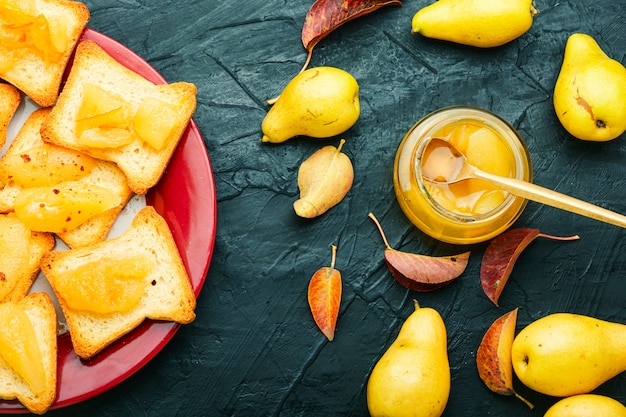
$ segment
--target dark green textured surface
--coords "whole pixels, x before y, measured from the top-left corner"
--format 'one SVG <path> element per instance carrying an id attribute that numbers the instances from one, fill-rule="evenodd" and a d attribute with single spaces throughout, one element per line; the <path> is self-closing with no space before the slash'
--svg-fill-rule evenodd
<path id="1" fill-rule="evenodd" d="M 196 322 L 181 328 L 168 345 L 140 371 L 114 388 L 86 402 L 47 413 L 52 416 L 367 416 L 365 390 L 369 373 L 413 308 L 412 298 L 439 311 L 447 324 L 453 389 L 444 416 L 541 416 L 554 400 L 515 386 L 538 406 L 532 411 L 516 399 L 493 394 L 479 381 L 474 354 L 487 327 L 499 316 L 519 306 L 518 329 L 543 315 L 566 310 L 626 324 L 626 231 L 531 202 L 516 226 L 537 228 L 554 235 L 580 234 L 581 241 L 564 243 L 537 239 L 521 256 L 497 309 L 481 292 L 478 274 L 485 243 L 463 248 L 438 242 L 417 231 L 402 214 L 393 192 L 392 167 L 396 149 L 406 131 L 425 114 L 442 107 L 457 104 L 485 107 L 511 122 L 525 138 L 533 160 L 536 183 L 626 214 L 626 136 L 605 144 L 579 142 L 564 131 L 553 112 L 552 93 L 567 36 L 577 31 L 593 35 L 609 56 L 626 63 L 626 4 L 621 0 L 538 0 L 540 12 L 528 34 L 502 47 L 484 50 L 426 39 L 410 33 L 411 16 L 431 1 L 405 0 L 402 7 L 388 7 L 343 26 L 316 47 L 310 67 L 328 65 L 348 70 L 360 83 L 362 112 L 358 123 L 345 134 L 344 152 L 353 160 L 356 181 L 345 200 L 322 217 L 307 222 L 296 217 L 291 206 L 297 195 L 297 166 L 321 145 L 338 143 L 338 138 L 322 141 L 298 138 L 277 146 L 260 143 L 260 124 L 268 108 L 264 101 L 275 96 L 300 69 L 307 57 L 299 39 L 304 17 L 312 1 L 245 0 L 180 0 L 176 1 L 86 0 L 92 16 L 88 26 L 121 42 L 152 64 L 169 81 L 190 81 L 198 86 L 198 106 L 194 116 L 209 151 L 218 195 L 218 231 L 211 267 L 198 301 Z M 472 249 L 468 270 L 454 284 L 430 294 L 412 293 L 395 283 L 383 262 L 383 244 L 367 212 L 377 215 L 393 248 L 432 255 L 448 255 Z M 335 340 L 330 344 L 316 328 L 307 306 L 306 289 L 312 272 L 329 262 L 329 245 L 338 244 L 337 265 L 343 276 L 343 296 Z M 620 375 L 597 390 L 626 403 L 626 375 Z"/>

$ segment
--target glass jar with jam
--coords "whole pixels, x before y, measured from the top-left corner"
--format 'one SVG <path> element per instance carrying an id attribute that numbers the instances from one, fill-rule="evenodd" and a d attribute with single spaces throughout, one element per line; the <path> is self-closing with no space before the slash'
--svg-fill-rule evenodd
<path id="1" fill-rule="evenodd" d="M 412 223 L 429 236 L 448 243 L 461 244 L 471 244 L 488 240 L 503 232 L 517 220 L 528 202 L 480 179 L 467 179 L 450 185 L 429 181 L 422 177 L 422 164 L 447 164 L 447 160 L 436 160 L 436 152 L 423 152 L 431 138 L 441 138 L 453 144 L 467 159 L 469 163 L 486 172 L 532 182 L 532 166 L 528 150 L 523 140 L 511 125 L 500 117 L 486 110 L 474 107 L 456 106 L 441 109 L 428 115 L 415 124 L 405 136 L 397 151 L 394 167 L 394 186 L 397 199 L 404 213 Z"/>

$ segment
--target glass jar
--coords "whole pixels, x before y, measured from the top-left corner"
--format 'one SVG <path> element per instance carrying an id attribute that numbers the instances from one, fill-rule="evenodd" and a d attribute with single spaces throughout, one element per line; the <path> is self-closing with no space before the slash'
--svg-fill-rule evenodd
<path id="1" fill-rule="evenodd" d="M 454 106 L 438 110 L 424 117 L 412 127 L 401 142 L 396 155 L 394 167 L 394 185 L 396 196 L 401 208 L 410 221 L 423 232 L 441 241 L 456 244 L 470 244 L 489 240 L 509 228 L 519 217 L 525 208 L 527 201 L 479 180 L 473 179 L 450 185 L 436 185 L 423 179 L 421 169 L 424 147 L 432 137 L 441 137 L 455 144 L 472 164 L 485 171 L 526 181 L 532 182 L 532 165 L 528 150 L 522 138 L 510 124 L 495 114 L 483 109 L 467 106 Z"/>

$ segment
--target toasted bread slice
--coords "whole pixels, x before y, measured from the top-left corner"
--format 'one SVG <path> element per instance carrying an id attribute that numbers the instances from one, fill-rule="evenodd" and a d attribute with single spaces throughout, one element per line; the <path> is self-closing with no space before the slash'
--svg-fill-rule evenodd
<path id="1" fill-rule="evenodd" d="M 8 126 L 21 101 L 21 94 L 16 88 L 9 84 L 4 83 L 0 83 L 0 149 L 5 145 Z"/>
<path id="2" fill-rule="evenodd" d="M 17 308 L 22 308 L 32 325 L 38 348 L 41 353 L 44 374 L 43 389 L 39 394 L 34 393 L 30 386 L 23 377 L 14 370 L 0 354 L 0 398 L 7 400 L 17 399 L 31 412 L 37 414 L 44 414 L 53 403 L 56 397 L 57 373 L 57 321 L 55 308 L 48 294 L 42 292 L 30 294 L 17 303 Z M 0 317 L 0 322 L 5 322 L 8 318 Z"/>
<path id="3" fill-rule="evenodd" d="M 3 159 L 13 155 L 17 155 L 28 150 L 44 143 L 40 136 L 39 131 L 41 124 L 49 112 L 49 109 L 38 109 L 31 114 L 24 123 L 11 143 L 5 154 L 0 159 L 0 165 Z M 13 203 L 16 197 L 23 188 L 12 180 L 6 179 L 4 183 L 2 175 L 0 177 L 0 213 L 7 213 L 13 211 Z"/>
<path id="4" fill-rule="evenodd" d="M 87 183 L 100 186 L 112 191 L 120 198 L 121 203 L 115 207 L 91 218 L 76 228 L 57 235 L 71 248 L 76 248 L 105 239 L 119 214 L 133 194 L 128 185 L 124 174 L 113 162 L 98 160 L 96 164 L 90 173 L 79 180 Z M 50 112 L 50 108 L 36 110 L 30 115 L 13 141 L 3 158 L 16 155 L 22 155 L 26 159 L 29 150 L 45 144 L 40 135 L 40 127 Z M 0 212 L 8 212 L 13 210 L 13 204 L 16 197 L 23 188 L 14 181 L 9 180 L 2 188 L 0 184 Z"/>
<path id="5" fill-rule="evenodd" d="M 42 127 L 42 136 L 44 140 L 57 145 L 84 152 L 97 158 L 115 162 L 126 175 L 131 189 L 138 194 L 144 194 L 159 181 L 195 110 L 196 104 L 196 85 L 184 82 L 156 85 L 119 63 L 93 41 L 83 41 L 77 46 L 76 55 L 66 83 L 50 115 Z M 169 140 L 158 151 L 135 134 L 131 142 L 114 148 L 98 148 L 81 144 L 77 134 L 77 125 L 78 113 L 82 103 L 84 89 L 87 84 L 96 86 L 110 94 L 120 98 L 130 105 L 130 113 L 136 115 L 144 99 L 157 99 L 175 107 L 176 119 Z M 158 120 L 160 114 L 154 114 L 154 121 Z"/>
<path id="6" fill-rule="evenodd" d="M 39 19 L 43 16 L 50 29 L 51 36 L 41 30 L 38 34 L 31 28 L 26 34 L 19 32 L 12 32 L 11 26 L 12 20 L 16 18 L 10 12 L 5 16 L 0 13 L 0 25 L 4 34 L 0 38 L 0 77 L 12 84 L 26 94 L 35 102 L 44 108 L 54 104 L 58 96 L 62 79 L 67 65 L 78 41 L 90 17 L 88 9 L 83 3 L 65 0 L 35 0 L 35 11 L 20 10 L 13 13 L 25 12 Z M 33 46 L 33 42 L 44 43 L 39 36 L 50 36 L 52 43 L 49 50 L 39 50 Z M 33 29 L 41 28 L 42 24 L 30 24 Z M 15 6 L 23 3 L 15 1 Z"/>
<path id="7" fill-rule="evenodd" d="M 42 260 L 41 266 L 44 274 L 53 288 L 65 317 L 75 352 L 80 357 L 86 359 L 92 357 L 110 344 L 135 328 L 147 318 L 157 320 L 172 321 L 184 324 L 192 322 L 195 318 L 196 298 L 185 268 L 166 221 L 150 205 L 140 210 L 127 231 L 121 236 L 81 248 L 73 250 L 49 252 Z M 82 308 L 78 309 L 70 307 L 72 295 L 61 289 L 80 286 L 79 280 L 94 288 L 101 288 L 99 278 L 86 275 L 84 271 L 89 270 L 96 265 L 111 265 L 118 269 L 121 262 L 137 256 L 144 258 L 150 266 L 146 273 L 138 278 L 142 289 L 138 301 L 129 309 L 104 313 Z M 120 265 L 132 271 L 135 265 Z"/>
<path id="8" fill-rule="evenodd" d="M 7 214 L 0 214 L 0 302 L 11 301 L 18 301 L 25 297 L 37 276 L 39 272 L 39 263 L 44 254 L 53 249 L 55 242 L 53 235 L 49 233 L 32 232 L 12 213 Z"/>

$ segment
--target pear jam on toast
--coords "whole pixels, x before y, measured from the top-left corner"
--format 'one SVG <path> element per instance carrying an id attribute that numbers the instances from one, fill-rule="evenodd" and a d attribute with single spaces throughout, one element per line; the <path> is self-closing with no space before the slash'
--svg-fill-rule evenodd
<path id="1" fill-rule="evenodd" d="M 130 227 L 121 236 L 73 250 L 54 250 L 44 255 L 41 264 L 42 271 L 50 283 L 58 300 L 65 318 L 75 352 L 83 359 L 91 358 L 107 346 L 135 328 L 146 319 L 172 321 L 184 324 L 192 322 L 195 318 L 196 298 L 189 278 L 167 223 L 152 206 L 146 206 L 135 216 Z"/>
<path id="2" fill-rule="evenodd" d="M 88 7 L 80 2 L 65 0 L 0 0 L 0 77 L 19 89 L 42 107 L 48 107 L 54 104 L 58 96 L 63 75 L 76 44 L 90 17 Z"/>
<path id="3" fill-rule="evenodd" d="M 144 195 L 160 180 L 190 121 L 196 106 L 196 86 L 185 82 L 157 85 L 119 63 L 94 41 L 79 41 L 90 16 L 86 5 L 72 0 L 0 0 L 0 400 L 18 400 L 30 413 L 43 414 L 53 406 L 57 396 L 58 336 L 68 330 L 74 352 L 82 359 L 89 359 L 148 319 L 186 324 L 195 320 L 195 292 L 167 222 L 151 205 L 146 207 Z"/>
<path id="4" fill-rule="evenodd" d="M 57 335 L 56 328 L 57 320 L 55 308 L 48 294 L 41 292 L 30 294 L 16 302 L 7 302 L 0 304 L 0 398 L 9 400 L 17 399 L 31 412 L 37 414 L 44 414 L 53 403 L 56 397 L 57 371 Z"/>
<path id="5" fill-rule="evenodd" d="M 56 104 L 41 129 L 41 135 L 46 142 L 83 152 L 93 157 L 115 163 L 125 173 L 130 188 L 137 194 L 144 194 L 159 181 L 186 129 L 196 106 L 196 88 L 194 84 L 183 82 L 167 84 L 155 84 L 119 63 L 95 42 L 87 40 L 78 43 L 75 57 L 65 85 Z"/>

